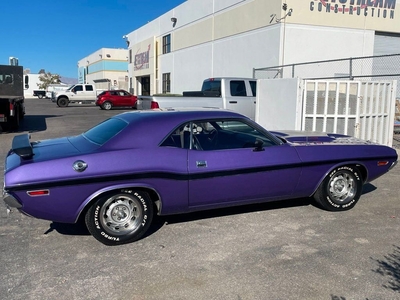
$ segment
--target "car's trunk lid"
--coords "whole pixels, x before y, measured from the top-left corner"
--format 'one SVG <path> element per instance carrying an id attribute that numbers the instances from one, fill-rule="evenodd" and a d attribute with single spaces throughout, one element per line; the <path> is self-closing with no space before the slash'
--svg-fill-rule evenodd
<path id="1" fill-rule="evenodd" d="M 79 151 L 66 137 L 48 140 L 44 140 L 35 142 L 30 142 L 28 133 L 14 137 L 11 149 L 6 159 L 5 172 L 12 170 L 20 165 L 47 160 L 51 160 L 57 158 L 70 156 L 79 153 Z"/>

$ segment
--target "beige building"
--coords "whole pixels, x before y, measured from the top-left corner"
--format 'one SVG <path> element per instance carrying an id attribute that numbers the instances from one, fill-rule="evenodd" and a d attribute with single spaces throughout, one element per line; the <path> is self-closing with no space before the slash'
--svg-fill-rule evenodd
<path id="1" fill-rule="evenodd" d="M 128 80 L 128 49 L 123 49 L 103 48 L 78 61 L 78 79 L 79 83 L 95 84 L 97 89 L 117 89 L 119 88 L 127 90 L 129 89 Z"/>

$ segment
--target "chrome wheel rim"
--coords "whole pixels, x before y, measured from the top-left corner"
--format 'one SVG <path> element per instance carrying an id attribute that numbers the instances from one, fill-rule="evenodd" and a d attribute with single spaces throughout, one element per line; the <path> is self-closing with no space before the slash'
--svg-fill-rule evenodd
<path id="1" fill-rule="evenodd" d="M 350 173 L 344 172 L 337 172 L 330 180 L 328 184 L 328 192 L 332 200 L 336 202 L 343 203 L 351 201 L 354 197 L 356 193 L 356 183 L 353 177 Z"/>
<path id="2" fill-rule="evenodd" d="M 107 102 L 107 103 L 104 104 L 104 108 L 107 110 L 111 109 L 111 104 Z"/>
<path id="3" fill-rule="evenodd" d="M 143 209 L 138 199 L 129 195 L 116 195 L 110 198 L 105 202 L 100 211 L 99 221 L 100 221 L 103 227 L 107 232 L 112 234 L 121 236 L 136 231 L 140 226 L 143 220 Z"/>

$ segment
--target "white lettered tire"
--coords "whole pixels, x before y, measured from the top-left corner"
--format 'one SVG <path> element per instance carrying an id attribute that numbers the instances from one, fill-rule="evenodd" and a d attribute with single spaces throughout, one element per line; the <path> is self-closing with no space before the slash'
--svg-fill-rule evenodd
<path id="1" fill-rule="evenodd" d="M 356 166 L 342 166 L 334 169 L 328 174 L 319 187 L 314 195 L 315 200 L 325 209 L 331 211 L 343 211 L 348 210 L 354 207 L 358 201 L 361 195 L 363 183 L 363 180 L 360 172 Z"/>
<path id="2" fill-rule="evenodd" d="M 85 223 L 90 233 L 99 241 L 106 245 L 118 245 L 132 242 L 141 238 L 150 227 L 153 216 L 153 206 L 149 195 L 145 192 L 132 189 L 122 189 L 102 196 L 90 207 L 85 216 Z"/>

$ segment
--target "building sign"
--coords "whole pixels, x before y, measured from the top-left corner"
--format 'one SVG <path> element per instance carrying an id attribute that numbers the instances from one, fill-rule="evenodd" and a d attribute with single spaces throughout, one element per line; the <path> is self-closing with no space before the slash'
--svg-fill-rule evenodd
<path id="1" fill-rule="evenodd" d="M 396 0 L 315 0 L 310 2 L 310 11 L 315 12 L 321 12 L 333 14 L 344 14 L 358 16 L 368 16 L 376 18 L 391 19 L 395 19 L 395 14 Z"/>
<path id="2" fill-rule="evenodd" d="M 134 64 L 134 71 L 148 69 L 149 67 L 149 58 L 151 45 L 149 43 L 147 51 L 139 53 L 138 53 L 135 55 Z M 138 52 L 141 50 L 139 48 Z"/>

